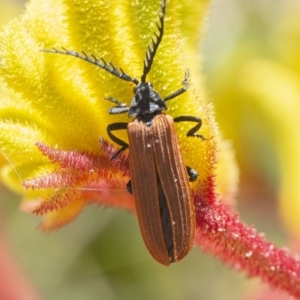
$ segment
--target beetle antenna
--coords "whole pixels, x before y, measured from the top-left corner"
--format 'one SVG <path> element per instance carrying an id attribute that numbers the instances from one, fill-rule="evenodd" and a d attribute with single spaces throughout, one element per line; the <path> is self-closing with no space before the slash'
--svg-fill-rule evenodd
<path id="1" fill-rule="evenodd" d="M 62 46 L 62 50 L 56 48 L 48 49 L 41 49 L 40 51 L 51 53 L 63 54 L 79 58 L 83 60 L 93 64 L 105 70 L 111 74 L 121 79 L 135 83 L 136 85 L 140 82 L 137 79 L 133 78 L 124 72 L 121 68 L 117 69 L 112 63 L 108 63 L 102 58 L 98 59 L 93 53 L 89 56 L 83 51 L 80 53 L 75 51 L 69 50 L 63 47 Z"/>
<path id="2" fill-rule="evenodd" d="M 166 8 L 166 0 L 162 0 L 164 1 L 161 4 L 161 12 L 158 14 L 159 18 L 159 23 L 160 24 L 156 23 L 159 33 L 160 34 L 158 34 L 154 32 L 154 34 L 156 37 L 156 42 L 153 37 L 151 42 L 148 46 L 148 48 L 146 52 L 146 57 L 144 60 L 144 66 L 143 73 L 141 77 L 141 82 L 145 82 L 146 81 L 146 77 L 150 70 L 157 50 L 162 39 L 164 31 L 164 20 Z"/>

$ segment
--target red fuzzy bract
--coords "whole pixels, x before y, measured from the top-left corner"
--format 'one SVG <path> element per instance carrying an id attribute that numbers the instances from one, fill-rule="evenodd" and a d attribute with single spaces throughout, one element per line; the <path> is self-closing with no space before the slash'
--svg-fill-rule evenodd
<path id="1" fill-rule="evenodd" d="M 252 228 L 248 227 L 238 219 L 238 215 L 232 213 L 232 209 L 226 204 L 218 202 L 209 203 L 202 200 L 197 195 L 195 198 L 198 230 L 196 236 L 196 242 L 203 250 L 212 254 L 236 269 L 245 271 L 250 277 L 257 276 L 275 288 L 281 289 L 299 298 L 300 298 L 300 260 L 292 256 L 286 249 L 279 249 L 273 244 L 267 241 Z"/>
<path id="2" fill-rule="evenodd" d="M 111 189 L 124 188 L 125 184 L 124 181 L 127 181 L 129 176 L 128 165 L 128 159 L 127 155 L 123 153 L 112 163 L 110 160 L 111 155 L 116 151 L 111 145 L 104 141 L 100 142 L 105 155 L 96 154 L 80 153 L 76 151 L 57 150 L 41 143 L 36 144 L 40 151 L 53 162 L 58 164 L 54 171 L 46 175 L 23 181 L 23 187 L 35 189 L 53 189 L 51 196 L 41 203 L 34 211 L 34 213 L 42 215 L 67 206 L 67 205 L 80 198 L 83 192 L 91 187 L 97 187 L 99 192 L 98 197 L 102 194 Z"/>

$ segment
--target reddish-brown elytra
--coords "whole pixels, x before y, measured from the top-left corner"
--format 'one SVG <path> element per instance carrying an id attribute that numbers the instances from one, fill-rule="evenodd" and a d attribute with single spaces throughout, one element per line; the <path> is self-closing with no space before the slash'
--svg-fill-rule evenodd
<path id="1" fill-rule="evenodd" d="M 142 121 L 137 118 L 132 122 L 128 124 L 129 148 L 130 153 L 129 160 L 131 179 L 131 184 L 133 193 L 141 231 L 143 238 L 148 250 L 157 261 L 165 265 L 178 261 L 184 257 L 190 250 L 193 244 L 195 232 L 195 213 L 193 200 L 190 189 L 187 173 L 179 147 L 173 120 L 170 116 L 163 114 L 158 114 L 152 118 L 152 125 L 148 126 Z"/>
<path id="2" fill-rule="evenodd" d="M 183 259 L 193 246 L 195 233 L 195 210 L 189 182 L 196 180 L 198 175 L 196 171 L 189 167 L 185 166 L 178 143 L 174 122 L 194 122 L 198 123 L 187 132 L 187 136 L 198 137 L 205 140 L 204 136 L 195 133 L 200 129 L 202 122 L 199 117 L 189 116 L 180 116 L 173 119 L 162 112 L 167 109 L 165 102 L 178 96 L 188 90 L 188 71 L 182 83 L 185 86 L 162 99 L 153 88 L 150 82 L 146 82 L 146 77 L 151 68 L 155 55 L 164 33 L 164 20 L 166 8 L 166 0 L 162 1 L 158 27 L 159 33 L 155 33 L 156 39 L 152 39 L 152 46 L 149 45 L 144 62 L 144 67 L 140 82 L 127 74 L 120 67 L 119 71 L 112 63 L 107 63 L 102 57 L 100 61 L 93 55 L 89 56 L 84 52 L 80 53 L 65 49 L 61 50 L 55 49 L 42 51 L 74 56 L 94 64 L 123 80 L 133 82 L 136 86 L 134 90 L 134 96 L 130 106 L 111 97 L 106 99 L 117 105 L 109 110 L 110 114 L 128 113 L 128 117 L 136 117 L 131 123 L 115 123 L 108 125 L 107 132 L 110 138 L 121 147 L 111 159 L 115 158 L 123 151 L 129 147 L 129 163 L 131 178 L 127 185 L 128 192 L 133 193 L 140 230 L 146 247 L 154 259 L 165 266 Z M 114 135 L 111 131 L 127 129 L 129 140 L 129 145 Z"/>

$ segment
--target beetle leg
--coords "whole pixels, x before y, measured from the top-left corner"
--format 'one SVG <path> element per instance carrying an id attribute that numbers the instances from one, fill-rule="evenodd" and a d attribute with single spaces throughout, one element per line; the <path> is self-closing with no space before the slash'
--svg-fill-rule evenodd
<path id="1" fill-rule="evenodd" d="M 132 194 L 133 193 L 132 190 L 131 178 L 126 185 L 127 191 Z"/>
<path id="2" fill-rule="evenodd" d="M 181 116 L 173 118 L 174 122 L 179 122 L 186 121 L 195 122 L 199 123 L 197 124 L 187 132 L 186 136 L 197 137 L 203 139 L 201 140 L 205 140 L 207 139 L 200 134 L 196 134 L 197 131 L 201 128 L 202 122 L 201 118 L 192 116 Z"/>
<path id="3" fill-rule="evenodd" d="M 189 70 L 187 70 L 185 74 L 185 77 L 183 81 L 182 80 L 182 85 L 183 83 L 184 87 L 174 92 L 165 98 L 164 99 L 165 102 L 178 96 L 186 91 L 189 87 L 188 79 L 189 75 Z"/>
<path id="4" fill-rule="evenodd" d="M 128 123 L 112 123 L 114 124 L 109 124 L 107 127 L 107 133 L 111 140 L 118 144 L 118 145 L 122 146 L 111 158 L 111 160 L 115 159 L 120 153 L 127 149 L 129 145 L 125 142 L 122 140 L 118 138 L 113 134 L 112 135 L 112 131 L 117 130 L 127 129 L 127 127 Z"/>
<path id="5" fill-rule="evenodd" d="M 201 140 L 205 140 L 207 139 L 200 134 L 196 134 L 197 131 L 201 128 L 202 122 L 201 118 L 192 116 L 178 116 L 180 117 L 176 117 L 172 120 L 175 122 L 182 122 L 184 121 L 197 122 L 197 124 L 187 132 L 186 136 L 197 137 L 203 139 Z M 196 180 L 198 176 L 198 174 L 195 170 L 188 166 L 186 166 L 187 172 L 189 177 L 189 181 L 192 182 Z"/>
<path id="6" fill-rule="evenodd" d="M 198 173 L 192 168 L 188 166 L 186 166 L 187 172 L 189 177 L 189 181 L 192 182 L 196 180 L 198 176 Z"/>

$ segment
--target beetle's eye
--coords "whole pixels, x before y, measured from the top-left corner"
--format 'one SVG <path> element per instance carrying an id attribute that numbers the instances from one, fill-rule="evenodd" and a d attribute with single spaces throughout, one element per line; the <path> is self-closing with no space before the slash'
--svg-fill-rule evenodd
<path id="1" fill-rule="evenodd" d="M 133 88 L 133 92 L 135 95 L 136 91 L 136 87 Z"/>

